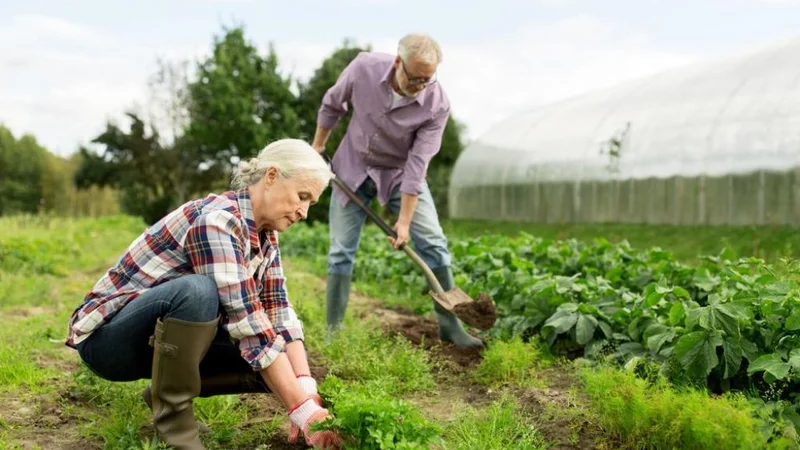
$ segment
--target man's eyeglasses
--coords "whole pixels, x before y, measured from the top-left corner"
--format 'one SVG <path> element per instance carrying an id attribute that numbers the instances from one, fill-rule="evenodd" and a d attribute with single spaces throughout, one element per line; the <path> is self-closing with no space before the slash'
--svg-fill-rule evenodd
<path id="1" fill-rule="evenodd" d="M 408 84 L 413 86 L 422 85 L 427 85 L 432 84 L 436 82 L 436 73 L 431 77 L 412 77 L 409 73 L 405 65 L 405 63 L 401 58 L 401 65 L 408 81 Z"/>

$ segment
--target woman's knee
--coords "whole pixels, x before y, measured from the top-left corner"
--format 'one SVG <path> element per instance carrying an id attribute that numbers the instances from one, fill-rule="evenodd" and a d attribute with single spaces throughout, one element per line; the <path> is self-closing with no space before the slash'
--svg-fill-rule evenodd
<path id="1" fill-rule="evenodd" d="M 172 283 L 176 283 L 178 292 L 175 298 L 175 302 L 172 313 L 169 316 L 188 321 L 210 321 L 217 317 L 219 310 L 219 299 L 218 288 L 215 282 L 209 277 L 202 275 L 193 274 L 184 276 L 172 281 Z"/>

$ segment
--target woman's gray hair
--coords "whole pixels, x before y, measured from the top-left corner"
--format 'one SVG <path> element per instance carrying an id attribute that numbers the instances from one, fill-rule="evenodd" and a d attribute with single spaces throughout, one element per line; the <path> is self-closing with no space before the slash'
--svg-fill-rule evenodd
<path id="1" fill-rule="evenodd" d="M 426 64 L 439 64 L 442 60 L 442 52 L 438 43 L 427 34 L 422 34 L 414 33 L 405 35 L 399 42 L 398 47 L 398 54 L 402 60 L 407 64 L 411 58 Z"/>
<path id="2" fill-rule="evenodd" d="M 240 161 L 237 168 L 233 174 L 231 185 L 232 189 L 241 189 L 257 183 L 263 178 L 269 168 L 274 167 L 278 170 L 280 177 L 285 179 L 302 178 L 308 178 L 315 179 L 327 186 L 334 175 L 323 157 L 306 142 L 299 139 L 287 139 L 276 140 L 262 149 L 256 157 Z"/>

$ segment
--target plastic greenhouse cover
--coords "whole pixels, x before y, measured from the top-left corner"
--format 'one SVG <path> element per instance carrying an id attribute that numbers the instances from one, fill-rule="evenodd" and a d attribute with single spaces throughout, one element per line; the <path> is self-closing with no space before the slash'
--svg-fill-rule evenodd
<path id="1" fill-rule="evenodd" d="M 760 52 L 715 63 L 689 66 L 601 91 L 577 97 L 511 117 L 494 127 L 465 149 L 454 168 L 450 186 L 515 184 L 548 181 L 621 179 L 680 176 L 719 175 L 766 170 L 785 171 L 800 164 L 800 38 Z M 615 136 L 621 143 L 618 159 L 610 157 L 607 144 Z"/>

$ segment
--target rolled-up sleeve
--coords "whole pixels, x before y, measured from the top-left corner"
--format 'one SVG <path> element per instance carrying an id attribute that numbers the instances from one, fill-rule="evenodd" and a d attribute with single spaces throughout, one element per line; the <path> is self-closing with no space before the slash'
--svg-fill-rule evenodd
<path id="1" fill-rule="evenodd" d="M 289 300 L 281 261 L 280 250 L 276 245 L 276 253 L 274 258 L 267 268 L 263 279 L 262 300 L 267 310 L 276 331 L 283 339 L 285 343 L 304 339 L 302 323 L 297 316 L 294 309 Z"/>
<path id="2" fill-rule="evenodd" d="M 184 249 L 192 264 L 195 273 L 207 276 L 213 280 L 217 286 L 221 304 L 226 314 L 222 321 L 222 326 L 238 344 L 241 356 L 256 370 L 268 367 L 282 351 L 285 344 L 285 338 L 282 333 L 277 332 L 259 296 L 256 282 L 248 273 L 244 250 L 243 235 L 240 222 L 233 214 L 225 211 L 215 211 L 201 216 L 192 224 L 184 242 Z"/>
<path id="3" fill-rule="evenodd" d="M 328 129 L 334 128 L 340 119 L 347 113 L 348 109 L 347 103 L 351 98 L 354 78 L 357 67 L 361 62 L 360 54 L 354 58 L 342 72 L 336 82 L 324 95 L 318 113 L 317 122 L 318 126 Z"/>
<path id="4" fill-rule="evenodd" d="M 401 193 L 413 195 L 419 195 L 422 191 L 422 183 L 425 178 L 428 166 L 432 158 L 440 151 L 443 133 L 449 116 L 449 108 L 441 112 L 423 125 L 417 132 L 412 146 L 409 152 L 405 165 L 400 188 Z"/>

